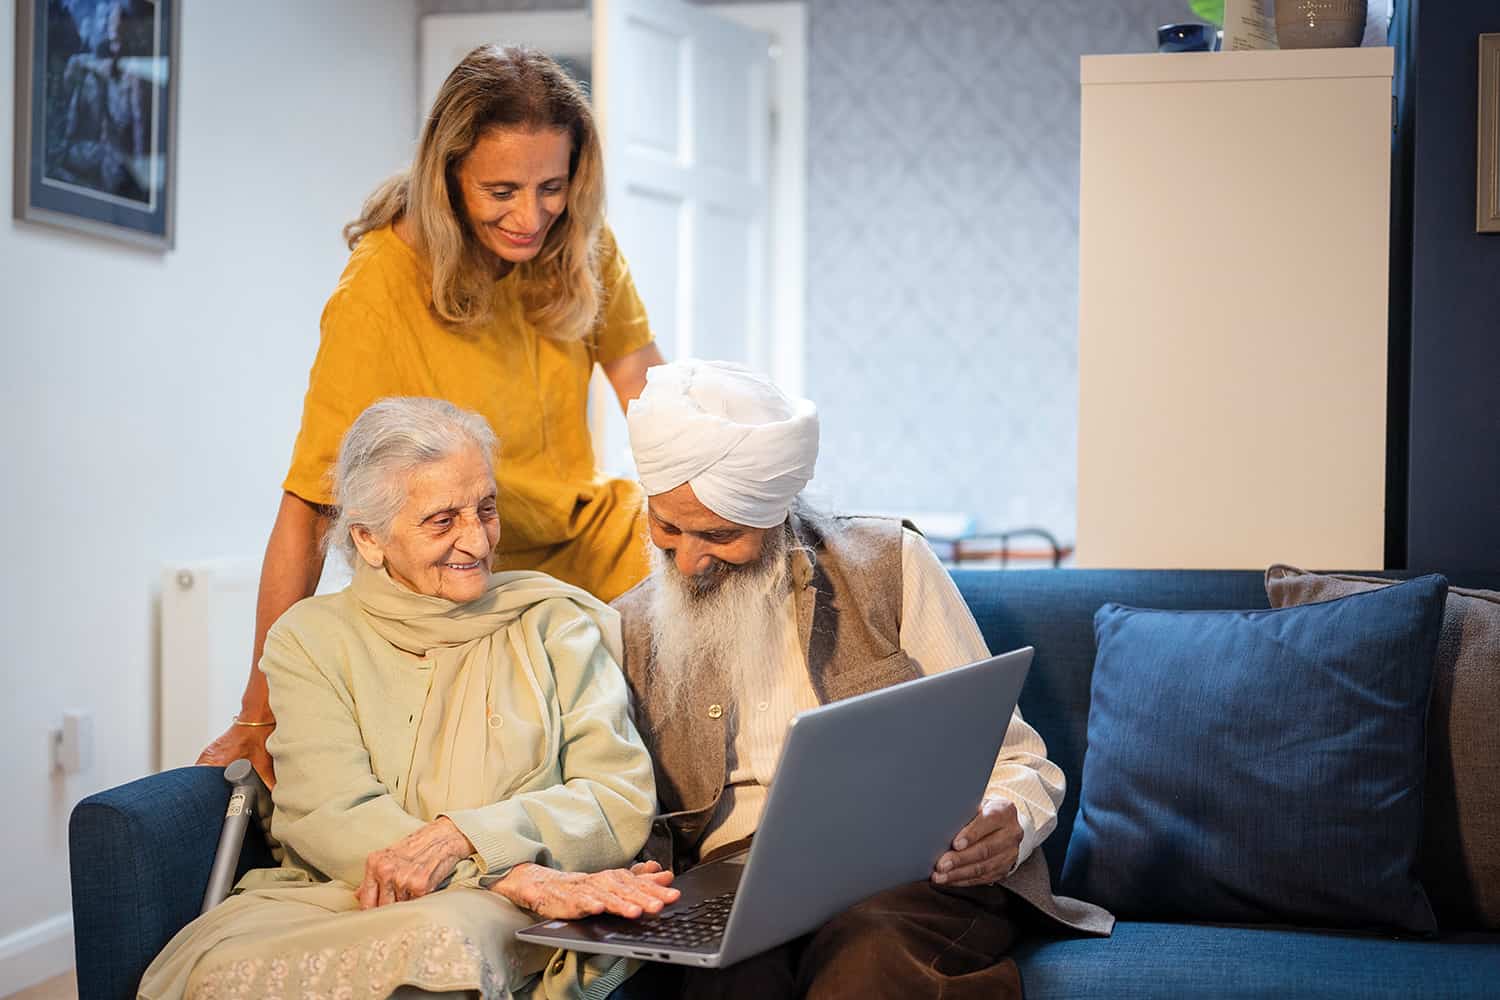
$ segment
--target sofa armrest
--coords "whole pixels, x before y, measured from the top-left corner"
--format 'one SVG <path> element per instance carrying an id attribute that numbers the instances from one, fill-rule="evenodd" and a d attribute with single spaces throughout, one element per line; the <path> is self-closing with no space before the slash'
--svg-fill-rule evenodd
<path id="1" fill-rule="evenodd" d="M 220 767 L 186 767 L 153 775 L 85 798 L 73 810 L 69 825 L 70 867 L 79 996 L 106 998 L 134 998 L 142 973 L 169 939 L 199 913 L 230 793 Z M 274 865 L 258 826 L 252 823 L 240 861 L 240 870 Z"/>

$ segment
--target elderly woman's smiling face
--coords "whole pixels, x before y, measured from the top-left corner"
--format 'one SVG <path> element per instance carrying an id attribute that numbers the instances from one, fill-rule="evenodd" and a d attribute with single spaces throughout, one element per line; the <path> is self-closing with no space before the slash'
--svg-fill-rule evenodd
<path id="1" fill-rule="evenodd" d="M 416 467 L 407 477 L 405 502 L 391 524 L 387 538 L 380 539 L 364 526 L 355 526 L 350 533 L 361 558 L 374 567 L 384 565 L 393 579 L 415 592 L 464 604 L 483 595 L 489 578 L 489 559 L 500 534 L 494 472 L 478 447 L 468 447 L 441 459 Z"/>

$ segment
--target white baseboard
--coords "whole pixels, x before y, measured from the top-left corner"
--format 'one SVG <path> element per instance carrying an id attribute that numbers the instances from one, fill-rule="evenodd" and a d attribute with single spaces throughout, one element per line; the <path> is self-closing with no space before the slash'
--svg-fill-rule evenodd
<path id="1" fill-rule="evenodd" d="M 73 916 L 69 910 L 0 939 L 0 997 L 4 997 L 67 971 L 74 966 Z"/>

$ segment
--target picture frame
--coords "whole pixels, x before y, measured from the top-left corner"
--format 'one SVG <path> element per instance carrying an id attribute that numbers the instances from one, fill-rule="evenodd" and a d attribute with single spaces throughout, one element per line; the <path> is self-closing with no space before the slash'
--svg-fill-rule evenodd
<path id="1" fill-rule="evenodd" d="M 1476 206 L 1476 231 L 1483 233 L 1500 233 L 1500 33 L 1481 34 L 1479 41 L 1478 152 Z"/>
<path id="2" fill-rule="evenodd" d="M 175 235 L 176 147 L 180 0 L 17 0 L 14 216 L 19 220 L 50 225 L 166 252 L 173 248 Z"/>

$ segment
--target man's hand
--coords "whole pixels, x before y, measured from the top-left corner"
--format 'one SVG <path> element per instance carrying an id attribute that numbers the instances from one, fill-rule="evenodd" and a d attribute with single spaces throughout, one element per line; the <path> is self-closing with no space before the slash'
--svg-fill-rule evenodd
<path id="1" fill-rule="evenodd" d="M 647 913 L 654 914 L 679 897 L 679 890 L 668 887 L 674 875 L 653 861 L 633 865 L 629 870 L 616 869 L 590 874 L 559 871 L 530 863 L 518 865 L 490 888 L 516 905 L 547 919 L 574 919 L 607 912 L 632 919 Z"/>
<path id="2" fill-rule="evenodd" d="M 944 853 L 936 862 L 931 878 L 934 883 L 944 886 L 963 887 L 990 884 L 1006 877 L 1016 863 L 1022 839 L 1022 833 L 1014 803 L 1000 798 L 984 799 L 977 816 L 959 831 L 952 843 L 953 850 Z"/>
<path id="3" fill-rule="evenodd" d="M 364 878 L 354 894 L 362 910 L 421 897 L 433 891 L 457 866 L 460 861 L 474 853 L 473 845 L 448 817 L 440 817 L 387 848 L 370 853 L 367 857 Z"/>
<path id="4" fill-rule="evenodd" d="M 224 767 L 241 758 L 248 759 L 269 790 L 275 786 L 273 762 L 266 748 L 267 739 L 275 726 L 258 726 L 252 727 L 232 724 L 228 730 L 207 746 L 197 759 L 196 764 Z"/>

